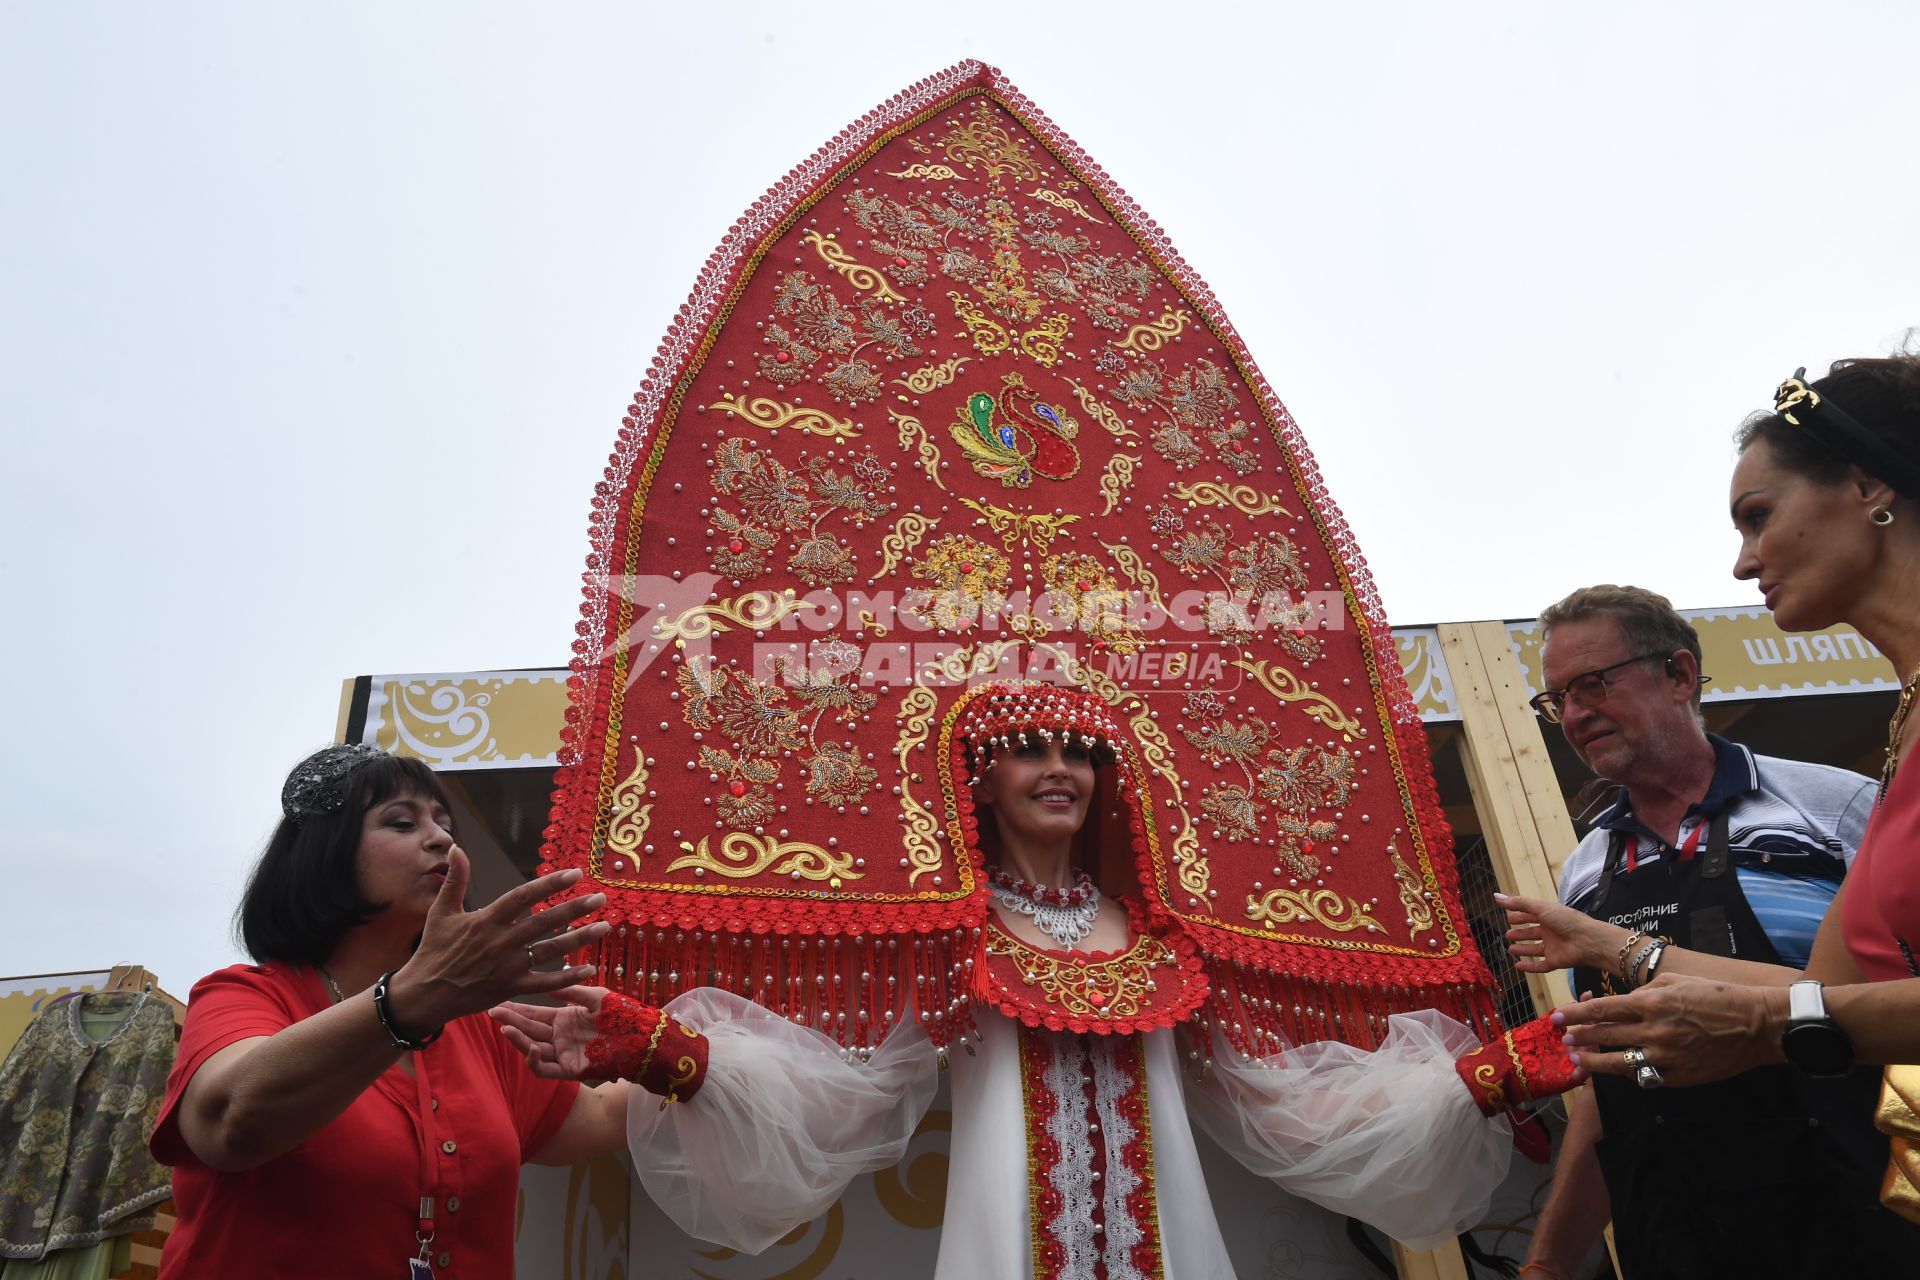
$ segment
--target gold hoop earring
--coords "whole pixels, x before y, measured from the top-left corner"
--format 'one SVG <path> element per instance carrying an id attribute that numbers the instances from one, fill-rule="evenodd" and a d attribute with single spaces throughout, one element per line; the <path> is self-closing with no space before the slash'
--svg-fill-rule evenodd
<path id="1" fill-rule="evenodd" d="M 1894 514 L 1888 506 L 1877 506 L 1870 511 L 1869 516 L 1872 523 L 1876 526 L 1884 528 L 1894 523 Z"/>

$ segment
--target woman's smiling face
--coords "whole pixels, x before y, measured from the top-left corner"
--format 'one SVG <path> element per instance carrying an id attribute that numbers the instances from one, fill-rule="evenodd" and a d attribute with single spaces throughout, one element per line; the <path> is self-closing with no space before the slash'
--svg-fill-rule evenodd
<path id="1" fill-rule="evenodd" d="M 1084 824 L 1095 786 L 1095 766 L 1088 747 L 1066 742 L 1056 733 L 1050 742 L 1029 733 L 1027 745 L 996 750 L 981 780 L 980 799 L 990 806 L 1003 840 L 1039 845 L 1071 838 Z"/>

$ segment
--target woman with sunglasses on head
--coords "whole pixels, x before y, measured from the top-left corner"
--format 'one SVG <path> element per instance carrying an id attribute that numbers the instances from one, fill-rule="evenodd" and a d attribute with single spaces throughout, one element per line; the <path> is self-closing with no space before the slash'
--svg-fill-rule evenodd
<path id="1" fill-rule="evenodd" d="M 1723 1079 L 1758 1066 L 1785 1062 L 1813 1076 L 1838 1076 L 1856 1063 L 1920 1063 L 1920 857 L 1920 769 L 1903 766 L 1917 732 L 1907 717 L 1920 681 L 1920 355 L 1838 361 L 1827 377 L 1808 382 L 1802 372 L 1780 386 L 1774 411 L 1751 418 L 1736 435 L 1740 454 L 1731 485 L 1731 515 L 1742 542 L 1734 576 L 1757 583 L 1778 625 L 1793 632 L 1850 624 L 1889 658 L 1904 683 L 1892 721 L 1877 802 L 1851 871 L 1820 926 L 1804 974 L 1753 971 L 1736 961 L 1673 954 L 1644 989 L 1569 1006 L 1560 1012 L 1583 1066 L 1599 1074 L 1631 1075 L 1650 1064 L 1666 1084 L 1685 1085 Z"/>
<path id="2" fill-rule="evenodd" d="M 172 1167 L 178 1222 L 163 1251 L 161 1277 L 269 1275 L 321 1279 L 379 1275 L 512 1277 L 518 1168 L 525 1161 L 562 1165 L 623 1149 L 626 1085 L 590 1089 L 536 1077 L 503 1041 L 484 1012 L 502 1000 L 543 994 L 591 976 L 591 966 L 544 968 L 605 932 L 604 923 L 553 936 L 601 904 L 599 894 L 553 902 L 580 878 L 576 871 L 541 877 L 472 912 L 462 906 L 471 868 L 453 835 L 447 795 L 427 765 L 360 745 L 328 747 L 296 765 L 282 792 L 282 819 L 253 873 L 238 913 L 238 932 L 256 964 L 221 970 L 196 983 L 151 1150 Z"/>

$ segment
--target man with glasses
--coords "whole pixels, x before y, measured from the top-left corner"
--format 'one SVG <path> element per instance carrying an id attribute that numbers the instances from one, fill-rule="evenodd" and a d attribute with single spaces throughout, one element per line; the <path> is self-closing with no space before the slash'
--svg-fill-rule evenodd
<path id="1" fill-rule="evenodd" d="M 1519 927 L 1509 935 L 1522 958 L 1547 957 L 1541 937 L 1557 935 L 1552 964 L 1576 955 L 1574 991 L 1607 995 L 1682 969 L 1698 972 L 1693 953 L 1775 965 L 1783 985 L 1804 968 L 1818 926 L 1861 837 L 1875 796 L 1872 781 L 1844 770 L 1760 756 L 1705 731 L 1700 712 L 1701 646 L 1694 628 L 1658 593 L 1607 584 L 1577 590 L 1542 613 L 1544 691 L 1532 703 L 1596 775 L 1621 789 L 1561 868 L 1561 902 L 1583 916 L 1514 898 L 1505 902 Z M 1573 1101 L 1552 1193 L 1539 1221 L 1524 1275 L 1572 1280 L 1611 1216 L 1624 1277 L 1743 1277 L 1890 1274 L 1919 1256 L 1904 1224 L 1874 1204 L 1886 1146 L 1870 1125 L 1878 1073 L 1817 1080 L 1790 1066 L 1768 1067 L 1710 1087 L 1666 1089 L 1655 1068 L 1643 1065 L 1637 1079 L 1600 1076 Z"/>

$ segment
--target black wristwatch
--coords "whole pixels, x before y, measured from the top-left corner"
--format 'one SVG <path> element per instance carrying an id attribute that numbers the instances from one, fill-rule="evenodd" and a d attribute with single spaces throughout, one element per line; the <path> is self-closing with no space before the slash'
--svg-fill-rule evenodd
<path id="1" fill-rule="evenodd" d="M 1814 1077 L 1834 1077 L 1846 1074 L 1854 1064 L 1854 1049 L 1849 1036 L 1825 1010 L 1822 983 L 1806 979 L 1789 985 L 1789 1017 L 1782 1039 L 1783 1053 L 1790 1064 Z"/>

